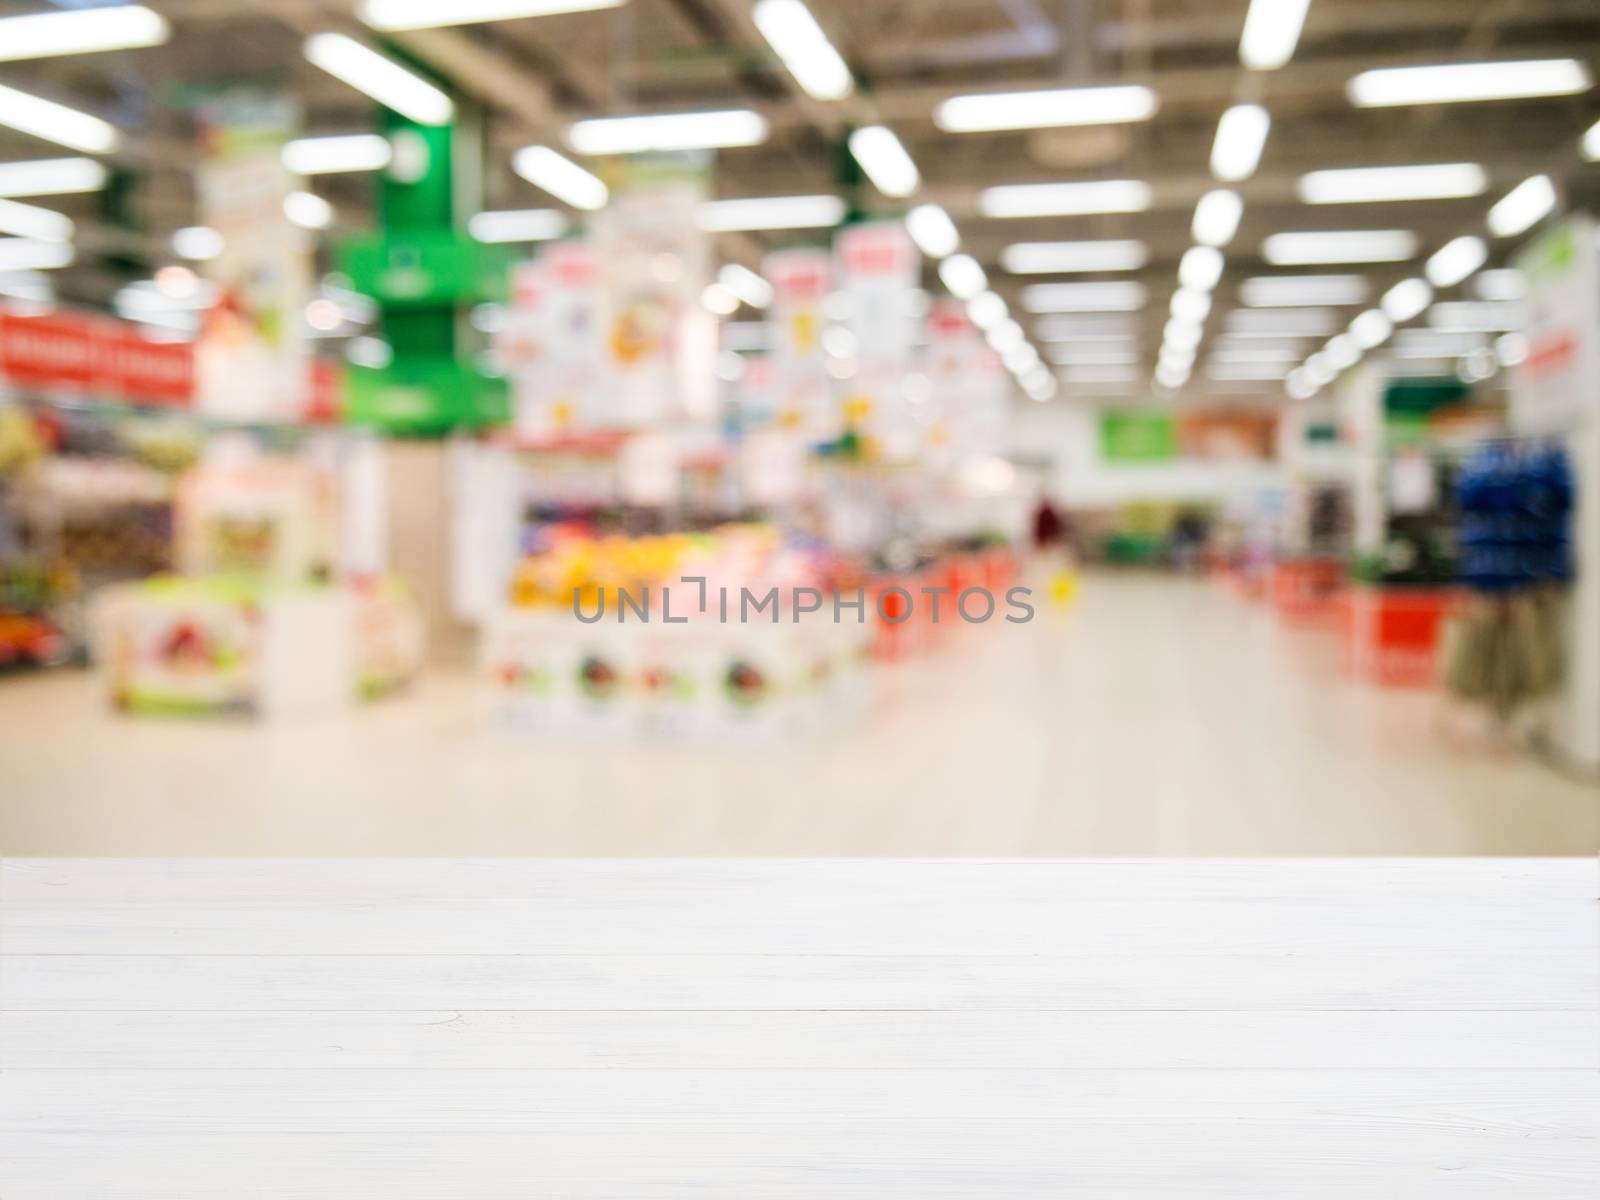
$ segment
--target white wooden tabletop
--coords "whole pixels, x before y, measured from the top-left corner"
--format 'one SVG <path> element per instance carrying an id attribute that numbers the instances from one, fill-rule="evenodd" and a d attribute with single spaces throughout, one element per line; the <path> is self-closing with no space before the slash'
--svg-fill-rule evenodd
<path id="1" fill-rule="evenodd" d="M 0 1190 L 7 1200 L 216 1200 L 242 1196 L 406 1200 L 654 1200 L 672 1197 L 898 1200 L 1061 1197 L 1579 1198 L 1600 1196 L 1600 888 L 1594 859 L 990 861 L 16 860 L 0 863 Z"/>

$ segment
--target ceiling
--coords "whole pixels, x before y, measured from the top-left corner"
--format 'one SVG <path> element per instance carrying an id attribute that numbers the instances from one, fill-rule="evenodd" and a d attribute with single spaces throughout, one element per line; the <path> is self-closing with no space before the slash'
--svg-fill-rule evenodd
<path id="1" fill-rule="evenodd" d="M 1417 233 L 1421 258 L 1460 233 L 1481 233 L 1488 204 L 1530 174 L 1548 172 L 1565 187 L 1568 203 L 1593 208 L 1600 199 L 1600 166 L 1580 162 L 1577 139 L 1600 115 L 1600 90 L 1561 98 L 1381 109 L 1354 108 L 1344 90 L 1351 77 L 1371 67 L 1560 56 L 1600 65 L 1600 5 L 1593 0 L 1314 0 L 1293 61 L 1275 72 L 1242 68 L 1237 47 L 1249 0 L 808 0 L 811 10 L 853 69 L 857 89 L 841 103 L 808 98 L 772 54 L 749 17 L 753 0 L 634 0 L 616 9 L 395 34 L 394 43 L 484 106 L 488 208 L 546 207 L 553 200 L 509 172 L 509 152 L 534 140 L 558 144 L 572 119 L 600 114 L 743 105 L 760 110 L 772 127 L 764 145 L 720 152 L 716 176 L 719 196 L 772 196 L 836 190 L 843 131 L 877 121 L 893 127 L 922 171 L 923 186 L 912 201 L 894 202 L 867 190 L 865 204 L 891 213 L 923 200 L 943 205 L 1015 313 L 1021 287 L 1053 277 L 1007 275 L 1000 253 L 1011 242 L 1132 238 L 1148 244 L 1149 260 L 1138 272 L 1071 277 L 1138 279 L 1150 293 L 1141 321 L 1145 388 L 1198 197 L 1216 185 L 1207 164 L 1220 113 L 1240 101 L 1265 105 L 1274 122 L 1257 172 L 1234 186 L 1246 202 L 1208 328 L 1216 329 L 1243 278 L 1276 272 L 1259 257 L 1264 238 L 1284 230 L 1399 228 Z M 158 256 L 170 231 L 193 220 L 193 126 L 179 85 L 225 78 L 288 78 L 303 103 L 308 133 L 370 130 L 372 102 L 304 62 L 299 43 L 311 32 L 334 29 L 368 37 L 349 4 L 315 0 L 147 0 L 175 26 L 170 43 L 146 50 L 0 63 L 0 82 L 101 113 L 129 133 L 125 158 L 140 171 L 134 203 L 142 234 L 108 226 L 100 196 L 51 198 L 49 204 L 79 219 L 82 245 Z M 932 123 L 935 105 L 958 93 L 1116 82 L 1146 83 L 1161 101 L 1154 119 L 1134 124 L 997 133 L 947 133 Z M 1457 161 L 1482 163 L 1491 181 L 1481 197 L 1423 202 L 1310 206 L 1298 201 L 1295 184 L 1307 170 Z M 988 185 L 1103 178 L 1145 180 L 1154 189 L 1151 209 L 1129 215 L 994 220 L 978 214 L 978 193 Z M 314 180 L 348 226 L 370 223 L 371 179 L 347 174 Z M 101 301 L 120 280 L 104 260 L 87 253 L 61 280 L 65 295 Z M 754 264 L 763 248 L 797 240 L 795 232 L 727 235 L 722 253 Z M 0 129 L 0 162 L 49 155 L 48 144 Z M 1353 270 L 1369 276 L 1374 295 L 1419 268 L 1414 261 Z M 1198 375 L 1189 391 L 1248 394 L 1278 385 L 1209 383 Z M 47 4 L 0 3 L 0 15 L 44 10 Z M 1107 391 L 1067 384 L 1066 394 Z M 1515 244 L 1496 241 L 1496 261 Z"/>

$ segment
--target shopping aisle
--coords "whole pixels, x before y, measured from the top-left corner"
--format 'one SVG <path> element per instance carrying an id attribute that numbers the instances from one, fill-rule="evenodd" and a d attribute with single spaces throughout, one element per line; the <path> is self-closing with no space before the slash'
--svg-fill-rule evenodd
<path id="1" fill-rule="evenodd" d="M 331 723 L 278 726 L 131 718 L 111 713 L 90 676 L 61 673 L 0 681 L 0 843 L 9 854 L 898 855 L 1592 854 L 1600 840 L 1600 790 L 1569 781 L 1514 754 L 1467 741 L 1433 694 L 1388 692 L 1343 676 L 1332 634 L 1287 631 L 1268 614 L 1204 583 L 1132 575 L 1090 577 L 1070 611 L 1043 611 L 1033 625 L 968 628 L 943 652 L 878 673 L 886 699 L 861 726 L 798 744 L 702 747 L 608 742 L 553 744 L 490 729 L 477 685 L 464 675 L 427 677 L 414 694 Z"/>
<path id="2" fill-rule="evenodd" d="M 1592 1118 L 1600 1093 L 1592 860 L 1228 862 L 123 862 L 0 862 L 0 1006 L 9 1034 L 0 1053 L 0 1157 L 17 1200 L 206 1200 L 240 1193 L 395 1200 L 667 1200 L 1029 1200 L 1071 1194 L 1110 1198 L 1592 1198 L 1600 1175 Z"/>

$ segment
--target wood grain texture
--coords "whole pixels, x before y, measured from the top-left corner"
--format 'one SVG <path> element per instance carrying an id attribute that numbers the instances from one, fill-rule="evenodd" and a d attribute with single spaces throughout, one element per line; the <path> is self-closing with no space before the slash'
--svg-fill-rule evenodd
<path id="1" fill-rule="evenodd" d="M 403 1200 L 812 1200 L 1017 1200 L 1074 1195 L 1123 1198 L 1581 1198 L 1600 1193 L 1600 930 L 1593 860 L 668 862 L 32 860 L 0 863 L 0 1188 L 6 1200 L 210 1200 L 222 1195 Z"/>

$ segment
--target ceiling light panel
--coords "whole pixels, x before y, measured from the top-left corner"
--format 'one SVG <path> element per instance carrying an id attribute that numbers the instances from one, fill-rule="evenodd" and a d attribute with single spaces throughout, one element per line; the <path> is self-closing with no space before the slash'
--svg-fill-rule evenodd
<path id="1" fill-rule="evenodd" d="M 1094 241 L 1017 243 L 1006 247 L 1001 254 L 1001 265 L 1011 274 L 1038 274 L 1112 272 L 1136 270 L 1144 266 L 1149 258 L 1148 246 L 1138 240 L 1102 240 Z"/>
<path id="2" fill-rule="evenodd" d="M 1070 88 L 955 96 L 939 104 L 934 113 L 935 123 L 946 132 L 972 132 L 1127 123 L 1148 120 L 1158 109 L 1157 97 L 1150 89 L 1132 84 L 1107 87 Z"/>
<path id="3" fill-rule="evenodd" d="M 1302 202 L 1317 205 L 1414 201 L 1471 197 L 1483 194 L 1489 187 L 1488 176 L 1482 166 L 1474 163 L 1447 163 L 1369 168 L 1325 170 L 1308 173 L 1299 180 L 1297 191 Z"/>
<path id="4" fill-rule="evenodd" d="M 1307 265 L 1405 261 L 1415 256 L 1418 244 L 1415 234 L 1401 230 L 1351 230 L 1319 232 L 1286 232 L 1270 236 L 1262 244 L 1262 257 L 1275 265 Z"/>
<path id="5" fill-rule="evenodd" d="M 1573 58 L 1529 61 L 1472 63 L 1381 69 L 1364 72 L 1350 80 L 1347 90 L 1351 102 L 1362 107 L 1379 107 L 1505 100 L 1578 94 L 1588 90 L 1593 82 L 1587 67 Z"/>
<path id="6" fill-rule="evenodd" d="M 1150 207 L 1152 196 L 1151 188 L 1141 181 L 1123 180 L 1107 180 L 1076 183 L 1009 185 L 988 188 L 979 194 L 979 208 L 982 215 L 993 218 L 1017 218 L 1100 214 L 1144 211 Z"/>

